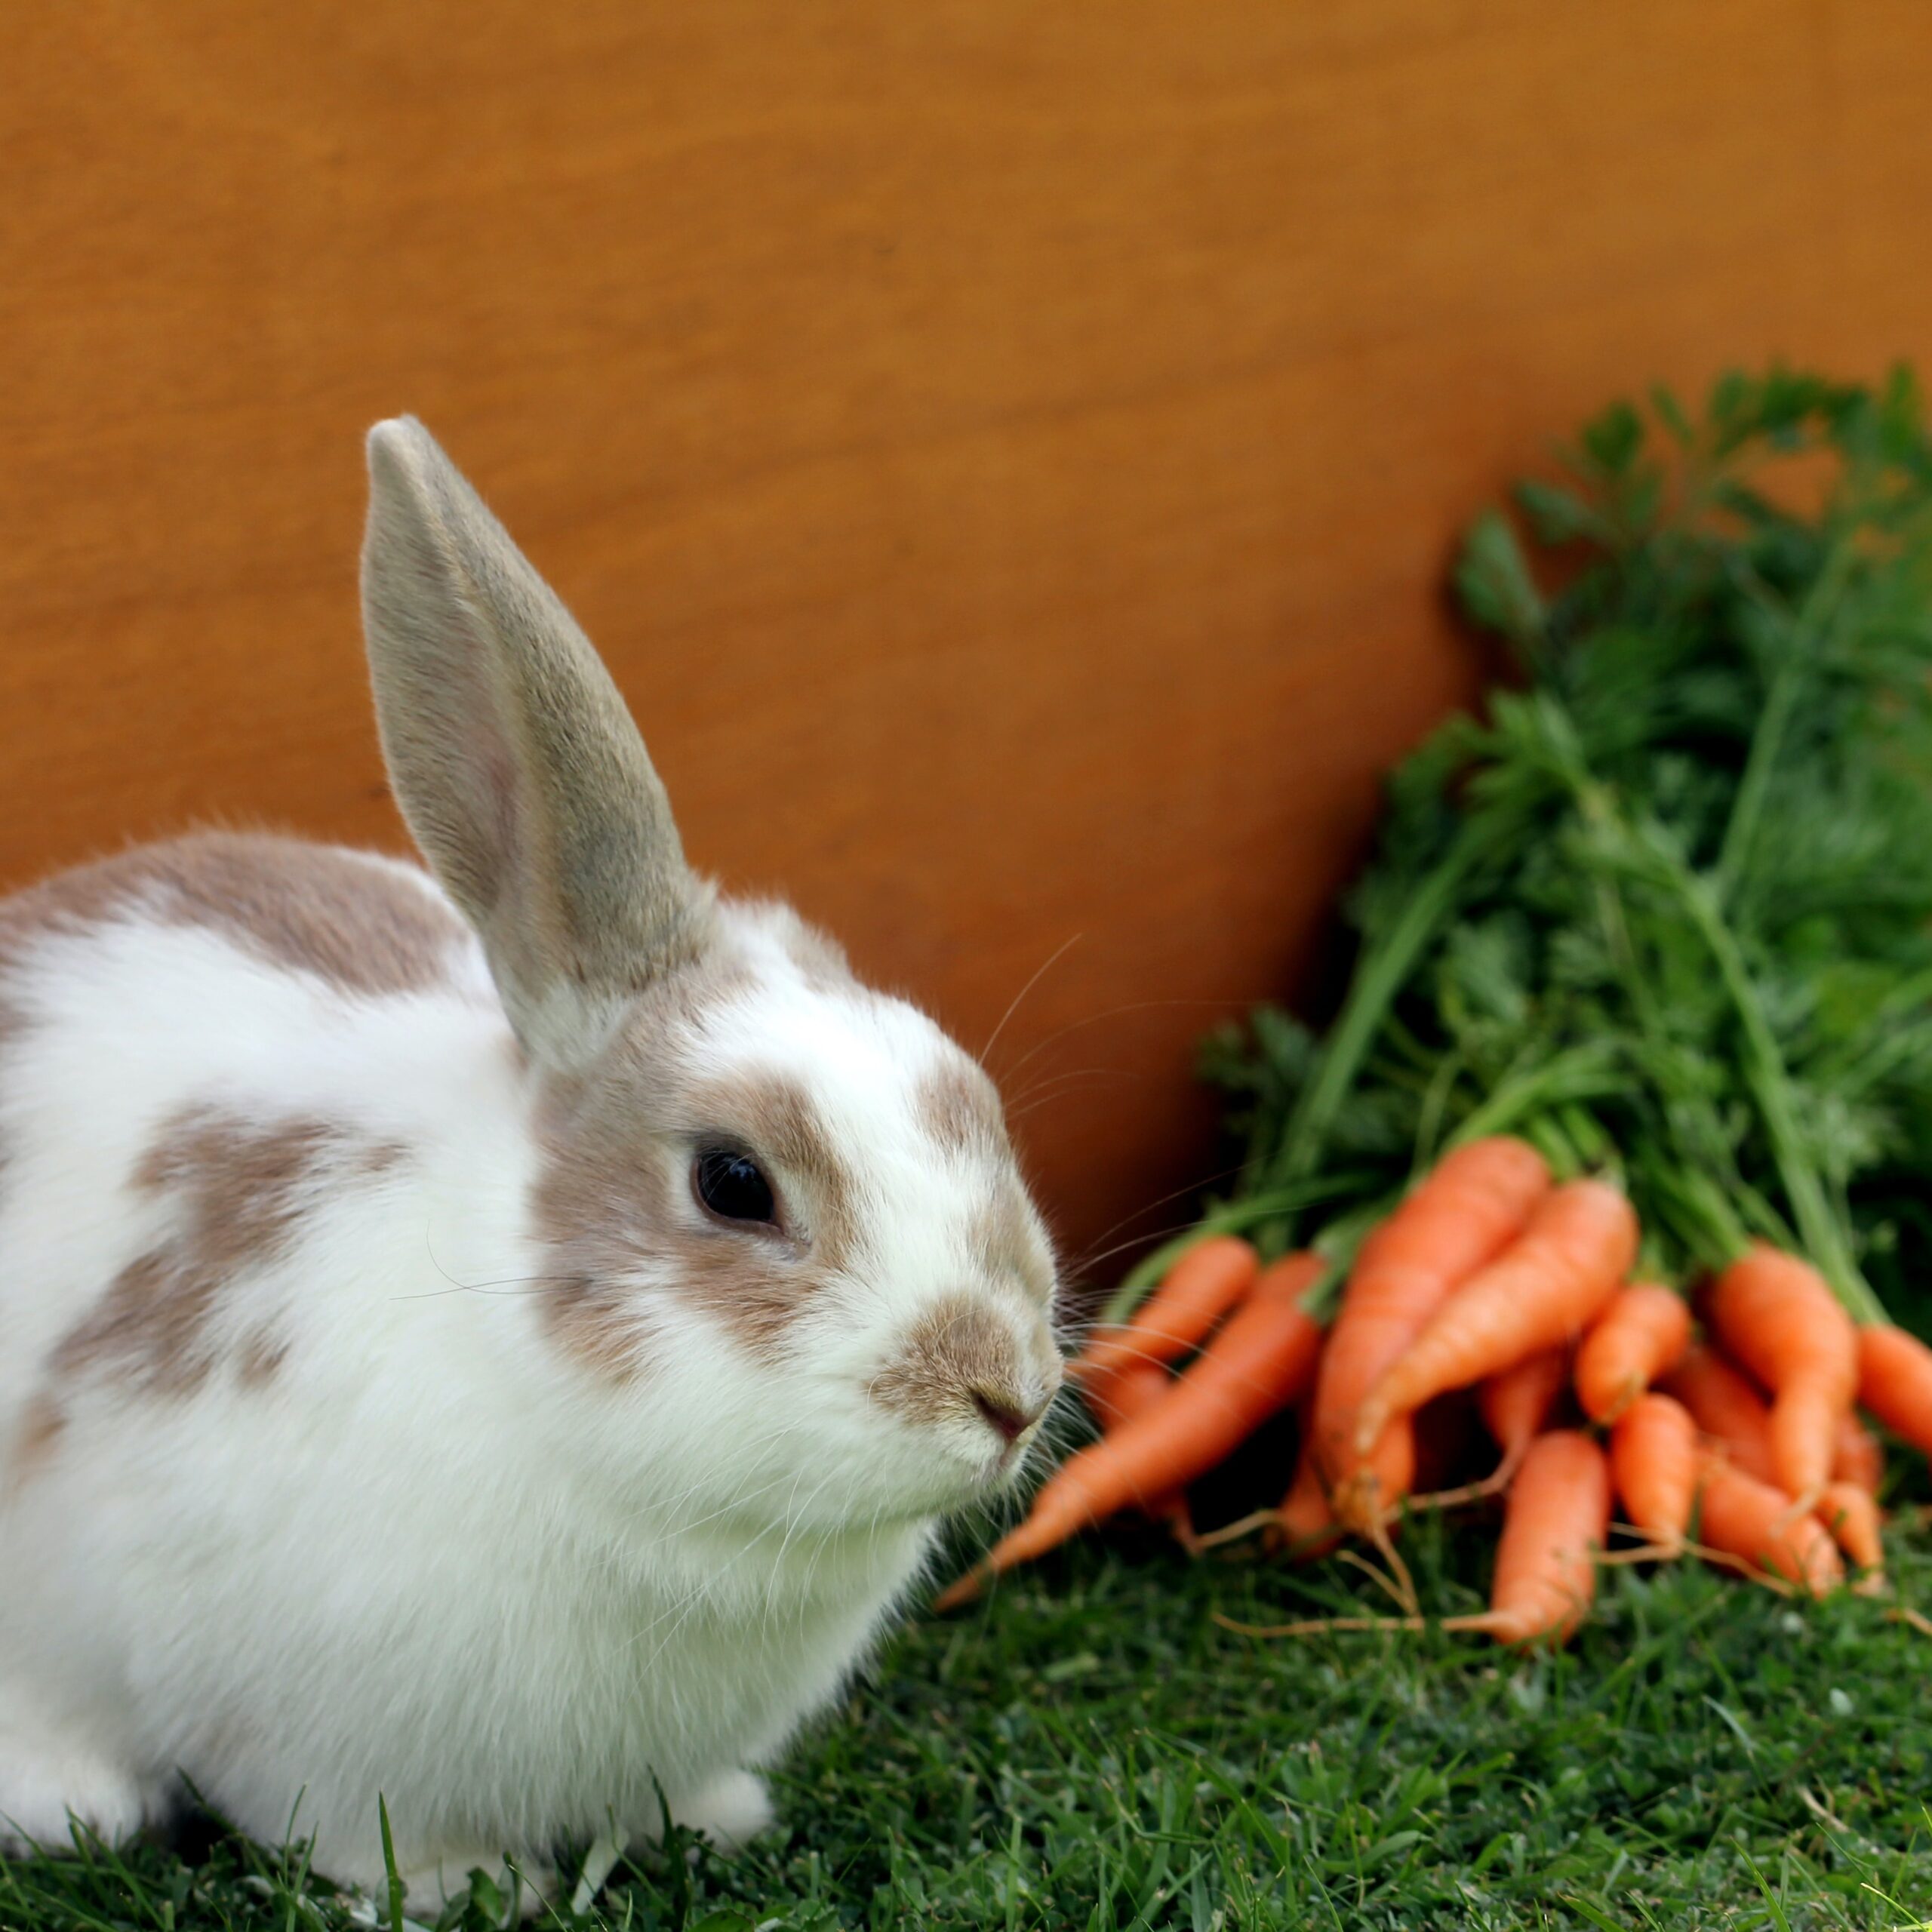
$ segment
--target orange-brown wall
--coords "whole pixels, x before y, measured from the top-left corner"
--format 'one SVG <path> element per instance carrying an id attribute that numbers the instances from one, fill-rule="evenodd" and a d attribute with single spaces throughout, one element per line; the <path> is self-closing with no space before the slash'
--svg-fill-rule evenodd
<path id="1" fill-rule="evenodd" d="M 876 976 L 913 991 L 976 1048 L 1051 955 L 995 1050 L 1048 1204 L 1072 1248 L 1203 1170 L 1210 1112 L 1190 1088 L 1191 1041 L 1211 1017 L 1299 984 L 1371 818 L 1377 773 L 1473 682 L 1438 591 L 1453 533 L 1498 482 L 1613 391 L 1780 352 L 1858 373 L 1932 350 L 1932 19 L 1919 5 L 1789 1 L 1098 0 L 1048 9 L 1008 0 L 709 0 L 232 5 L 71 1 L 7 11 L 0 36 L 0 885 L 124 840 L 211 817 L 394 841 L 358 656 L 354 580 L 366 423 L 407 408 L 440 434 L 603 645 L 654 747 L 698 861 L 739 886 L 787 889 Z"/>

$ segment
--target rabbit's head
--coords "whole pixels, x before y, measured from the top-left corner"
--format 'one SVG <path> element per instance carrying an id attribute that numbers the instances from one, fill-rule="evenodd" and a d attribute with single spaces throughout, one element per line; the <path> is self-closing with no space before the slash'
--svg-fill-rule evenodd
<path id="1" fill-rule="evenodd" d="M 836 946 L 781 906 L 725 900 L 688 871 L 663 789 L 616 688 L 589 641 L 420 424 L 401 418 L 371 432 L 371 503 L 362 566 L 365 614 L 380 730 L 395 795 L 427 862 L 478 934 L 526 1072 L 535 1155 L 528 1208 L 543 1270 L 530 1297 L 538 1331 L 533 1380 L 565 1392 L 597 1466 L 693 1521 L 859 1529 L 931 1514 L 996 1488 L 1014 1474 L 1060 1383 L 1051 1247 L 1015 1165 L 994 1088 L 979 1066 L 913 1006 L 862 986 Z"/>

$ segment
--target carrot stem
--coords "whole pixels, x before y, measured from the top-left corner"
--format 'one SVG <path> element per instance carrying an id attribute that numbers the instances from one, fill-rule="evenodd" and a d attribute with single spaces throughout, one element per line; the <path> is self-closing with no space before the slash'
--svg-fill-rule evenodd
<path id="1" fill-rule="evenodd" d="M 1337 1113 L 1355 1082 L 1360 1066 L 1393 1000 L 1407 980 L 1423 950 L 1453 909 L 1469 874 L 1515 829 L 1513 820 L 1483 816 L 1465 821 L 1444 857 L 1411 894 L 1393 925 L 1365 947 L 1312 1080 L 1297 1099 L 1271 1177 L 1284 1184 L 1304 1177 L 1318 1169 Z"/>
<path id="2" fill-rule="evenodd" d="M 1531 1072 L 1501 1083 L 1459 1124 L 1446 1144 L 1445 1150 L 1512 1130 L 1529 1115 L 1552 1106 L 1609 1097 L 1628 1090 L 1629 1075 L 1618 1071 L 1614 1052 L 1595 1042 L 1561 1051 Z"/>
<path id="3" fill-rule="evenodd" d="M 1693 873 L 1678 856 L 1652 840 L 1672 890 L 1706 943 L 1743 1032 L 1747 1075 L 1804 1248 L 1856 1321 L 1865 1323 L 1884 1320 L 1884 1309 L 1858 1267 L 1842 1225 L 1830 1208 L 1820 1175 L 1806 1158 L 1788 1070 L 1735 938 L 1718 911 L 1711 885 Z"/>
<path id="4" fill-rule="evenodd" d="M 1714 889 L 1720 904 L 1728 900 L 1749 855 L 1773 774 L 1795 708 L 1804 675 L 1810 667 L 1817 641 L 1841 593 L 1857 552 L 1848 537 L 1840 535 L 1790 623 L 1783 660 L 1774 674 L 1752 734 L 1752 743 L 1720 849 L 1714 875 Z"/>

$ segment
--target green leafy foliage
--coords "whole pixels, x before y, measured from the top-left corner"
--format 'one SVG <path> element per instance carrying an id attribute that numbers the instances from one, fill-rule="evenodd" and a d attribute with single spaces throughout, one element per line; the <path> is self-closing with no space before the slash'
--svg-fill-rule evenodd
<path id="1" fill-rule="evenodd" d="M 1513 646 L 1524 681 L 1442 727 L 1392 775 L 1375 858 L 1347 903 L 1361 948 L 1343 1009 L 1324 1038 L 1269 1011 L 1210 1042 L 1203 1070 L 1223 1088 L 1246 1165 L 1223 1226 L 1251 1199 L 1265 1240 L 1306 1239 L 1321 1222 L 1269 1209 L 1282 1183 L 1345 1168 L 1355 1179 L 1319 1211 L 1357 1219 L 1459 1137 L 1505 1128 L 1527 1135 L 1567 1171 L 1607 1165 L 1629 1186 L 1651 1238 L 1646 1263 L 1682 1280 L 1759 1234 L 1802 1246 L 1860 1314 L 1875 1312 L 1873 1283 L 1903 1315 L 1932 1256 L 1918 1195 L 1932 1171 L 1932 450 L 1915 383 L 1903 373 L 1876 389 L 1777 369 L 1720 380 L 1697 420 L 1666 392 L 1605 411 L 1561 454 L 1562 478 L 1532 479 L 1472 527 L 1455 577 L 1466 612 Z"/>

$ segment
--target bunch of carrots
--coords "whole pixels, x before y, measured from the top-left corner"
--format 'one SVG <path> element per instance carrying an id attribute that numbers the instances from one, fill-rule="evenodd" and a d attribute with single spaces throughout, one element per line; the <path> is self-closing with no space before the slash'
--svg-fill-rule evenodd
<path id="1" fill-rule="evenodd" d="M 1508 1641 L 1562 1638 L 1583 1613 L 1616 1525 L 1633 1561 L 1697 1552 L 1791 1592 L 1881 1584 L 1881 1451 L 1860 1411 L 1921 1451 L 1932 1451 L 1932 1352 L 1887 1312 L 1927 1313 L 1932 1173 L 1932 422 L 1909 371 L 1875 388 L 1778 369 L 1720 378 L 1696 417 L 1666 392 L 1611 407 L 1470 531 L 1455 574 L 1463 608 L 1514 653 L 1515 678 L 1442 727 L 1391 774 L 1374 858 L 1345 903 L 1360 942 L 1340 1009 L 1319 1033 L 1272 1006 L 1209 1035 L 1202 1066 L 1226 1094 L 1232 1189 L 1121 1282 L 1073 1371 L 1103 1434 L 1047 1482 L 1028 1518 L 953 1594 L 1124 1508 L 1149 1510 L 1196 1547 L 1259 1528 L 1290 1558 L 1367 1539 L 1407 1622 L 1421 1614 L 1395 1542 L 1405 1511 L 1502 1500 L 1502 1531 L 1490 1609 L 1466 1623 Z M 1278 1412 L 1293 1410 L 1300 1445 L 1269 1508 L 1197 1538 L 1186 1491 Z M 1495 1444 L 1480 1480 L 1445 1491 L 1426 1451 L 1472 1406 Z"/>
<path id="2" fill-rule="evenodd" d="M 1694 1552 L 1815 1595 L 1847 1581 L 1846 1558 L 1869 1588 L 1882 1583 L 1884 1555 L 1877 1492 L 1883 1456 L 1857 1409 L 1932 1454 L 1932 1349 L 1890 1323 L 1857 1327 L 1818 1272 L 1795 1255 L 1753 1243 L 1714 1277 L 1697 1309 L 1672 1287 L 1629 1278 L 1641 1231 L 1624 1192 L 1600 1178 L 1554 1181 L 1544 1157 L 1522 1140 L 1497 1135 L 1452 1150 L 1361 1242 L 1326 1329 L 1317 1312 L 1327 1263 L 1302 1251 L 1268 1264 L 1239 1236 L 1210 1235 L 1189 1249 L 1130 1320 L 1094 1331 L 1072 1371 L 1104 1433 L 1062 1466 L 1037 1494 L 1030 1515 L 941 1600 L 964 1601 L 989 1577 L 1038 1556 L 1088 1526 L 1131 1507 L 1168 1520 L 1195 1548 L 1183 1492 L 1277 1412 L 1300 1404 L 1300 1452 L 1280 1504 L 1217 1532 L 1216 1540 L 1263 1527 L 1290 1558 L 1323 1554 L 1355 1535 L 1394 1555 L 1392 1534 L 1407 1507 L 1502 1496 L 1504 1511 L 1489 1611 L 1445 1623 L 1511 1643 L 1564 1641 L 1587 1611 L 1614 1524 L 1634 1537 L 1629 1556 L 1666 1559 Z M 1433 1399 L 1472 1389 L 1497 1456 L 1493 1474 L 1469 1489 L 1415 1498 L 1417 1414 Z M 1412 1590 L 1399 1623 L 1418 1620 Z"/>

